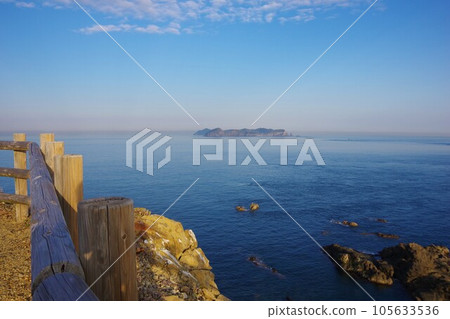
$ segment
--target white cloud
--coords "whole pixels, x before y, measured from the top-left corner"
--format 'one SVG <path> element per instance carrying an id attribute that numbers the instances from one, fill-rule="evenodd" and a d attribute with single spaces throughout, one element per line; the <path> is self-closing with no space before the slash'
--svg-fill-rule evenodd
<path id="1" fill-rule="evenodd" d="M 35 7 L 35 3 L 31 2 L 26 2 L 19 1 L 15 2 L 15 4 L 17 7 L 26 8 L 33 8 Z"/>
<path id="2" fill-rule="evenodd" d="M 213 22 L 273 23 L 302 22 L 306 22 L 316 18 L 317 13 L 322 12 L 326 9 L 349 7 L 356 7 L 362 4 L 367 4 L 369 0 L 243 0 L 77 0 L 81 5 L 94 14 L 103 14 L 110 19 L 117 19 L 117 23 L 105 25 L 105 29 L 112 32 L 127 32 L 131 31 L 156 34 L 167 33 L 178 34 L 184 32 L 193 32 L 192 24 Z M 0 0 L 0 2 L 13 3 L 17 6 L 26 7 L 32 7 L 39 3 L 40 5 L 57 9 L 70 8 L 77 8 L 73 0 L 56 0 L 28 1 Z M 78 30 L 85 33 L 93 33 L 103 31 L 97 25 Z M 120 24 L 131 20 L 138 25 Z"/>
<path id="3" fill-rule="evenodd" d="M 3 3 L 8 3 L 13 4 L 17 7 L 22 8 L 33 8 L 36 6 L 34 2 L 19 1 L 11 0 L 0 0 L 0 4 Z"/>
<path id="4" fill-rule="evenodd" d="M 128 24 L 124 24 L 112 25 L 114 24 L 100 26 L 95 24 L 89 27 L 82 28 L 77 31 L 86 34 L 90 34 L 107 31 L 108 32 L 128 32 L 132 31 L 141 33 L 158 34 L 167 34 L 165 33 L 180 34 L 181 32 L 181 28 L 180 24 L 176 23 L 170 23 L 169 25 L 162 27 L 158 25 L 153 24 L 149 24 L 145 26 L 132 25 Z M 191 31 L 184 29 L 185 33 L 189 33 Z"/>

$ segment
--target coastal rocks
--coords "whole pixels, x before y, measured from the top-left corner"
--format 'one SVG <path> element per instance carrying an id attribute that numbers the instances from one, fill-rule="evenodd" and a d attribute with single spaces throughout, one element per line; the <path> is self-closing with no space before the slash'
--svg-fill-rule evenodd
<path id="1" fill-rule="evenodd" d="M 383 238 L 395 239 L 399 239 L 401 237 L 395 234 L 388 234 L 377 232 L 375 233 L 373 233 L 377 236 Z"/>
<path id="2" fill-rule="evenodd" d="M 433 245 L 425 247 L 415 243 L 403 244 L 386 248 L 379 253 L 381 260 L 377 260 L 373 256 L 359 252 L 353 249 L 337 245 L 336 244 L 323 247 L 337 263 L 344 269 L 350 273 L 374 283 L 388 285 L 392 284 L 394 278 L 399 280 L 408 290 L 416 300 L 435 301 L 446 300 L 450 300 L 450 262 L 449 249 L 446 247 Z"/>
<path id="3" fill-rule="evenodd" d="M 373 256 L 359 252 L 350 248 L 340 246 L 335 244 L 324 247 L 325 251 L 345 270 L 351 274 L 365 279 L 371 282 L 383 285 L 392 285 L 393 281 L 394 268 L 387 263 L 381 260 L 376 260 Z"/>
<path id="4" fill-rule="evenodd" d="M 446 247 L 433 245 L 425 247 L 415 243 L 403 244 L 403 243 L 396 246 L 383 249 L 379 254 L 383 259 L 392 264 L 395 270 L 395 278 L 399 279 L 411 293 L 416 300 L 450 300 L 450 262 L 449 249 Z"/>
<path id="5" fill-rule="evenodd" d="M 381 238 L 394 239 L 398 239 L 401 237 L 395 234 L 388 234 L 377 232 L 374 233 L 362 233 L 362 235 L 373 235 L 377 236 Z"/>
<path id="6" fill-rule="evenodd" d="M 162 216 L 151 214 L 147 209 L 135 208 L 135 225 L 136 235 L 141 237 L 137 243 L 138 287 L 140 300 L 229 300 L 220 293 L 214 279 L 214 275 L 211 271 L 212 268 L 202 249 L 198 247 L 198 242 L 192 230 L 185 230 L 180 223 Z"/>
<path id="7" fill-rule="evenodd" d="M 340 223 L 343 225 L 345 225 L 351 227 L 356 227 L 360 226 L 355 222 L 353 222 L 345 220 Z"/>

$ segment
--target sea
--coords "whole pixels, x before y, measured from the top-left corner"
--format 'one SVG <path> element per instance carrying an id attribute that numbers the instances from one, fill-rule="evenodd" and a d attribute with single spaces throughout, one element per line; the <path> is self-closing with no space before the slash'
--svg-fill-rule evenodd
<path id="1" fill-rule="evenodd" d="M 220 140 L 224 150 L 223 160 L 208 160 L 202 155 L 215 152 L 214 146 L 202 146 L 201 165 L 193 165 L 193 138 L 192 132 L 160 132 L 173 138 L 155 153 L 154 176 L 126 166 L 126 141 L 137 132 L 116 132 L 112 133 L 56 133 L 56 140 L 64 141 L 66 154 L 82 154 L 84 163 L 84 195 L 85 199 L 112 196 L 121 196 L 133 199 L 135 207 L 145 207 L 151 211 L 181 222 L 186 229 L 192 229 L 212 266 L 216 282 L 222 294 L 233 300 L 370 300 L 369 293 L 375 300 L 411 300 L 410 294 L 397 281 L 390 287 L 376 285 L 357 279 L 366 292 L 348 276 L 337 268 L 319 247 L 335 243 L 353 248 L 366 253 L 375 254 L 386 247 L 409 242 L 450 246 L 450 137 L 376 136 L 359 134 L 319 134 L 315 136 L 288 137 L 298 140 L 298 146 L 288 146 L 288 165 L 280 165 L 280 146 L 270 145 L 268 137 L 258 152 L 267 164 L 259 166 L 239 138 L 234 139 L 237 146 L 236 165 L 229 165 L 228 156 L 229 138 Z M 314 157 L 300 165 L 294 165 L 305 138 L 313 138 L 326 165 L 318 166 Z M 0 151 L 0 167 L 12 167 L 13 157 L 11 151 Z M 14 193 L 13 180 L 0 177 L 0 186 L 4 192 Z M 234 207 L 238 205 L 248 207 L 252 202 L 259 204 L 260 209 L 255 212 L 238 212 Z M 165 148 L 170 145 L 171 161 L 159 169 L 155 165 L 165 156 Z M 388 239 L 366 234 L 377 232 L 399 235 L 400 239 Z M 344 220 L 357 222 L 360 227 L 350 228 L 339 223 Z M 254 256 L 268 267 L 258 267 L 248 260 Z M 0 133 L 0 140 L 11 140 L 12 134 Z M 27 139 L 38 142 L 38 134 L 29 133 Z M 251 161 L 246 165 L 240 165 L 249 154 Z M 387 223 L 377 222 L 379 218 L 386 219 Z M 257 139 L 251 137 L 250 142 L 255 145 Z"/>

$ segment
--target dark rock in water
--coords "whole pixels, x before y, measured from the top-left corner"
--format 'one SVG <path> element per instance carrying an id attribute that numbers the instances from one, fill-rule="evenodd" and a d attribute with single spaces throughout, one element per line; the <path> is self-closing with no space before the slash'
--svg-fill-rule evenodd
<path id="1" fill-rule="evenodd" d="M 382 218 L 377 218 L 376 221 L 382 223 L 387 223 L 387 220 Z"/>
<path id="2" fill-rule="evenodd" d="M 365 279 L 371 282 L 384 285 L 392 285 L 393 281 L 394 268 L 386 262 L 380 260 L 376 260 L 373 256 L 359 252 L 353 249 L 334 244 L 324 247 L 325 251 L 345 270 L 351 274 Z"/>
<path id="3" fill-rule="evenodd" d="M 355 222 L 352 222 L 345 220 L 341 222 L 343 223 L 341 224 L 352 227 L 356 227 L 360 226 Z"/>
<path id="4" fill-rule="evenodd" d="M 382 238 L 397 239 L 401 238 L 400 237 L 400 236 L 393 234 L 388 234 L 377 232 L 375 233 L 360 233 L 363 235 L 375 235 Z"/>
<path id="5" fill-rule="evenodd" d="M 395 277 L 403 283 L 416 300 L 440 300 L 450 300 L 450 263 L 449 248 L 442 246 L 435 246 L 433 245 L 425 247 L 415 243 L 403 244 L 403 243 L 396 246 L 383 249 L 379 254 L 383 259 L 392 264 L 395 270 Z"/>
<path id="6" fill-rule="evenodd" d="M 261 260 L 257 257 L 253 256 L 251 256 L 247 259 L 253 264 L 258 267 L 261 268 L 268 270 L 280 277 L 283 278 L 285 277 L 283 275 L 279 273 L 277 269 L 273 267 L 271 267 L 266 264 Z"/>
<path id="7" fill-rule="evenodd" d="M 393 234 L 386 234 L 378 232 L 373 234 L 377 235 L 379 237 L 383 238 L 398 239 L 400 238 L 400 236 Z"/>

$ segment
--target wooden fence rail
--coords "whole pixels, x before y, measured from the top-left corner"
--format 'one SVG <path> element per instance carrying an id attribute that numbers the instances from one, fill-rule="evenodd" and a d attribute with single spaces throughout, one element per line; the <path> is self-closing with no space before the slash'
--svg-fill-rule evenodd
<path id="1" fill-rule="evenodd" d="M 0 166 L 0 176 L 5 177 L 12 177 L 20 179 L 28 179 L 29 177 L 29 170 L 25 169 L 5 168 L 1 168 Z"/>
<path id="2" fill-rule="evenodd" d="M 8 150 L 21 151 L 26 152 L 30 143 L 31 142 L 23 141 L 0 141 L 0 150 Z"/>
<path id="3" fill-rule="evenodd" d="M 16 194 L 10 194 L 0 193 L 0 202 L 16 203 L 16 219 L 21 220 L 27 217 L 29 206 L 31 214 L 31 267 L 32 283 L 31 290 L 33 300 L 98 300 L 97 296 L 91 291 L 85 280 L 84 272 L 79 260 L 56 193 L 52 178 L 40 147 L 35 143 L 25 141 L 25 134 L 14 134 L 15 141 L 0 141 L 0 150 L 14 150 L 14 168 L 0 168 L 0 176 L 11 177 L 15 178 Z M 40 139 L 47 144 L 53 140 L 53 134 L 44 134 Z M 30 179 L 30 196 L 26 196 L 27 192 L 27 179 Z M 26 167 L 26 151 L 29 156 L 29 171 Z"/>
<path id="4" fill-rule="evenodd" d="M 84 273 L 78 258 L 63 215 L 53 183 L 40 149 L 37 144 L 31 142 L 29 150 L 31 206 L 31 232 L 32 286 L 33 300 L 76 300 L 82 295 L 81 300 L 97 300 L 97 298 L 84 281 Z M 63 289 L 65 294 L 60 294 Z"/>
<path id="5" fill-rule="evenodd" d="M 0 202 L 16 203 L 16 220 L 21 221 L 26 219 L 30 210 L 31 224 L 31 290 L 33 300 L 137 300 L 136 261 L 134 242 L 134 214 L 132 199 L 114 197 L 88 200 L 83 201 L 83 157 L 79 155 L 64 155 L 64 142 L 54 142 L 54 133 L 40 134 L 40 145 L 26 141 L 25 133 L 15 133 L 13 141 L 0 141 L 0 150 L 14 150 L 14 168 L 0 168 L 0 176 L 15 178 L 15 194 L 0 193 Z M 30 197 L 28 193 L 27 180 L 30 179 Z M 80 245 L 81 262 L 78 254 L 78 245 Z M 91 290 L 88 283 L 94 285 Z M 27 152 L 29 169 L 27 169 Z"/>

